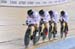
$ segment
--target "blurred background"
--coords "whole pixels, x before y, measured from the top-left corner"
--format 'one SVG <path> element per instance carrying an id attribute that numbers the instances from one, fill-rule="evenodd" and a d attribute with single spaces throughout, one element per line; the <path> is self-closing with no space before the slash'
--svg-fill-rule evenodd
<path id="1" fill-rule="evenodd" d="M 48 10 L 46 11 L 50 10 L 54 10 L 58 12 L 59 14 L 61 10 L 65 10 L 69 15 L 69 28 L 70 32 L 74 32 L 75 26 L 74 28 L 75 22 L 75 1 L 73 0 L 69 0 L 71 1 L 59 4 L 48 5 L 42 6 L 24 6 L 20 7 L 19 5 L 19 7 L 15 6 L 4 6 L 0 5 L 0 42 L 13 40 L 22 39 L 24 38 L 25 31 L 26 29 L 26 25 L 21 25 L 24 24 L 25 24 L 26 16 L 27 18 L 27 12 L 26 14 L 27 10 L 32 9 L 36 11 L 39 11 L 41 9 Z"/>

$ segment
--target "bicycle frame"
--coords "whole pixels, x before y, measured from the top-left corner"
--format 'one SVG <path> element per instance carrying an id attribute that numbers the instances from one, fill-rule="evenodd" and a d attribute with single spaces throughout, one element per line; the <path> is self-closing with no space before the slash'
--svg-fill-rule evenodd
<path id="1" fill-rule="evenodd" d="M 45 27 L 44 24 L 41 25 L 42 29 L 41 27 L 41 31 L 42 33 Z"/>

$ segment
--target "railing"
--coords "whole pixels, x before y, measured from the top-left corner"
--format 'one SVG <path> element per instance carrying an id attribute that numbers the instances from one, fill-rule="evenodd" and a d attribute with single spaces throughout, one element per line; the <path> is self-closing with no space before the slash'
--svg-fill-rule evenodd
<path id="1" fill-rule="evenodd" d="M 69 0 L 41 0 L 43 1 L 39 0 L 0 0 L 0 6 L 24 6 L 22 7 L 27 6 L 43 6 L 50 5 L 59 4 L 67 2 L 69 2 Z"/>

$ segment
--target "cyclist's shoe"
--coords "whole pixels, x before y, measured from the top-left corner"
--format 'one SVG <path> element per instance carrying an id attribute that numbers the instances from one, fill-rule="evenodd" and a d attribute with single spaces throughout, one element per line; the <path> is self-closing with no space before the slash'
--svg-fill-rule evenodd
<path id="1" fill-rule="evenodd" d="M 43 33 L 41 33 L 41 36 L 43 36 Z"/>
<path id="2" fill-rule="evenodd" d="M 33 39 L 33 35 L 29 38 L 32 40 Z"/>

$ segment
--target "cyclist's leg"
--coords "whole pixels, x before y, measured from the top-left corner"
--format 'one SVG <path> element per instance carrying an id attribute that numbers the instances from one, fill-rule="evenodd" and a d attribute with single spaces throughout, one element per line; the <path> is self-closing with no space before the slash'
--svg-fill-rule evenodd
<path id="1" fill-rule="evenodd" d="M 51 33 L 52 28 L 51 21 L 49 23 L 49 31 L 48 36 L 49 40 L 50 40 L 52 36 L 52 31 Z"/>
<path id="2" fill-rule="evenodd" d="M 45 25 L 47 29 L 46 30 L 46 36 L 49 32 L 49 23 L 46 23 Z"/>
<path id="3" fill-rule="evenodd" d="M 38 34 L 38 40 L 40 40 L 41 34 L 40 33 L 41 29 L 39 24 L 38 24 L 36 32 L 37 30 Z"/>
<path id="4" fill-rule="evenodd" d="M 45 27 L 43 23 L 42 26 L 41 32 L 43 32 L 43 31 Z"/>
<path id="5" fill-rule="evenodd" d="M 57 37 L 56 36 L 56 35 L 53 31 L 53 38 Z"/>
<path id="6" fill-rule="evenodd" d="M 66 23 L 66 27 L 67 31 L 69 30 L 68 27 L 68 23 Z"/>
<path id="7" fill-rule="evenodd" d="M 62 26 L 61 28 L 61 32 L 60 30 L 61 39 L 63 36 L 63 30 L 62 32 L 63 28 Z"/>
<path id="8" fill-rule="evenodd" d="M 54 29 L 53 34 L 53 38 L 55 38 L 57 33 L 57 27 L 55 22 L 54 24 Z"/>
<path id="9" fill-rule="evenodd" d="M 47 23 L 44 24 L 43 35 L 43 40 L 47 39 L 46 38 L 46 33 L 48 29 L 47 27 Z"/>
<path id="10" fill-rule="evenodd" d="M 57 24 L 55 22 L 54 25 L 55 34 L 57 34 Z"/>
<path id="11" fill-rule="evenodd" d="M 41 26 L 41 37 L 43 35 L 43 31 L 45 27 L 45 25 L 43 23 Z"/>
<path id="12" fill-rule="evenodd" d="M 68 25 L 69 24 L 65 23 L 66 24 L 65 29 L 65 38 L 67 36 L 68 30 Z"/>
<path id="13" fill-rule="evenodd" d="M 35 27 L 33 26 L 31 26 L 31 41 L 33 38 L 33 32 L 35 31 Z"/>
<path id="14" fill-rule="evenodd" d="M 36 32 L 39 32 L 39 24 L 37 24 L 33 27 L 35 27 Z"/>
<path id="15" fill-rule="evenodd" d="M 60 34 L 61 38 L 63 37 L 63 25 L 62 24 L 64 23 L 61 22 Z"/>
<path id="16" fill-rule="evenodd" d="M 39 38 L 39 29 L 38 31 L 39 27 L 37 23 L 34 27 L 35 27 L 35 30 L 33 34 L 33 45 L 34 45 L 38 42 Z"/>

